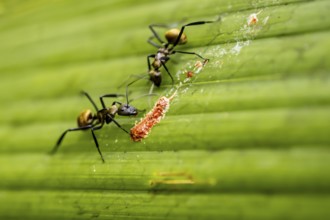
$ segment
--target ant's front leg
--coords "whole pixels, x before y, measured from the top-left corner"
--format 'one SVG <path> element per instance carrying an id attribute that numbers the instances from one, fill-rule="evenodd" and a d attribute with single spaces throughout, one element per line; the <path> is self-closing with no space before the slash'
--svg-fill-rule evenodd
<path id="1" fill-rule="evenodd" d="M 126 104 L 128 105 L 130 101 L 129 102 L 128 95 L 128 87 L 130 86 L 141 79 L 146 78 L 149 76 L 147 75 L 144 76 L 135 80 L 131 82 L 126 85 L 126 102 L 127 100 Z"/>
<path id="2" fill-rule="evenodd" d="M 114 116 L 113 118 L 110 114 L 109 117 L 111 118 L 111 122 L 112 120 L 117 126 L 118 127 L 128 134 L 130 133 L 122 127 L 114 118 Z"/>
<path id="3" fill-rule="evenodd" d="M 112 98 L 123 97 L 126 95 L 120 94 L 107 94 L 100 96 L 100 101 L 102 105 L 102 106 L 105 110 L 106 107 L 105 104 L 103 100 L 103 98 L 110 98 L 108 97 Z"/>

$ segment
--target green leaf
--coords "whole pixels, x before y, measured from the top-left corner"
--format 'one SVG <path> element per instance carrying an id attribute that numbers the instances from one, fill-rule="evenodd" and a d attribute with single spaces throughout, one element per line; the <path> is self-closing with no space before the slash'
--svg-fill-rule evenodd
<path id="1" fill-rule="evenodd" d="M 0 100 L 2 104 L 0 122 L 1 153 L 0 158 L 0 219 L 120 219 L 326 219 L 330 214 L 328 207 L 330 200 L 330 150 L 330 74 L 330 36 L 329 1 L 301 1 L 297 0 L 259 1 L 186 0 L 178 1 L 86 1 L 49 1 L 0 1 Z M 211 60 L 199 72 L 195 70 L 192 78 L 186 78 L 186 72 L 193 70 L 199 57 L 180 54 L 173 55 L 167 65 L 175 80 L 175 87 L 172 89 L 170 77 L 163 71 L 163 82 L 160 88 L 154 88 L 155 96 L 147 96 L 151 83 L 142 79 L 130 87 L 129 98 L 134 100 L 131 104 L 140 109 L 150 110 L 159 97 L 172 95 L 175 89 L 177 93 L 164 119 L 151 130 L 149 136 L 140 142 L 133 142 L 129 136 L 112 123 L 95 132 L 106 162 L 102 163 L 90 132 L 68 132 L 55 156 L 48 155 L 65 129 L 76 127 L 76 118 L 81 111 L 92 107 L 87 99 L 79 95 L 81 90 L 87 91 L 100 107 L 99 96 L 108 93 L 125 93 L 125 84 L 134 79 L 133 75 L 147 75 L 147 55 L 155 53 L 156 49 L 145 42 L 151 35 L 148 25 L 157 22 L 179 27 L 189 22 L 202 20 L 216 21 L 205 25 L 186 27 L 188 44 L 176 47 L 182 51 L 195 52 Z M 128 131 L 145 113 L 133 118 L 117 116 L 116 120 Z M 258 21 L 255 25 L 248 25 L 248 18 L 253 13 L 257 13 Z M 165 29 L 158 28 L 162 38 Z M 109 106 L 115 99 L 106 99 Z M 126 102 L 123 97 L 117 101 Z"/>

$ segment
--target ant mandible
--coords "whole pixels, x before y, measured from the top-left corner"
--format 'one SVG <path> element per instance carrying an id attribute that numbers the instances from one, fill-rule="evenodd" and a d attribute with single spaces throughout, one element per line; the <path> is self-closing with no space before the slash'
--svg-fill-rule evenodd
<path id="1" fill-rule="evenodd" d="M 127 103 L 124 104 L 118 101 L 114 101 L 111 106 L 107 108 L 104 103 L 103 98 L 110 97 L 114 98 L 115 97 L 125 96 L 124 95 L 118 94 L 107 94 L 100 96 L 100 101 L 102 105 L 102 109 L 99 110 L 95 103 L 87 92 L 82 91 L 82 94 L 85 95 L 92 104 L 96 111 L 95 115 L 90 109 L 84 110 L 86 111 L 81 112 L 77 119 L 78 128 L 70 128 L 63 132 L 56 143 L 51 153 L 52 154 L 56 153 L 62 141 L 67 133 L 71 131 L 86 130 L 90 129 L 97 149 L 100 155 L 103 162 L 105 161 L 99 147 L 99 145 L 94 131 L 100 129 L 106 124 L 113 122 L 121 129 L 128 134 L 130 133 L 127 131 L 114 119 L 117 114 L 123 116 L 136 116 L 140 110 L 139 110 L 134 107 L 129 105 L 129 103 L 126 90 L 126 95 Z"/>
<path id="2" fill-rule="evenodd" d="M 194 52 L 179 51 L 173 49 L 178 45 L 184 44 L 187 42 L 187 38 L 184 32 L 185 27 L 190 26 L 200 25 L 208 23 L 212 23 L 215 21 L 196 21 L 198 22 L 193 22 L 182 26 L 181 29 L 176 29 L 176 28 L 168 30 L 165 34 L 166 42 L 163 41 L 153 27 L 167 27 L 166 25 L 158 24 L 153 24 L 148 26 L 153 34 L 148 40 L 148 43 L 158 48 L 157 54 L 151 54 L 147 56 L 148 68 L 149 78 L 155 86 L 159 87 L 161 85 L 162 79 L 161 73 L 159 69 L 163 66 L 166 71 L 170 77 L 172 81 L 172 85 L 174 84 L 174 80 L 171 74 L 166 66 L 167 61 L 170 59 L 170 55 L 177 53 L 195 55 L 204 60 L 204 63 L 209 60 Z M 155 38 L 162 44 L 160 45 L 151 40 Z M 152 57 L 154 61 L 150 62 L 150 60 Z"/>

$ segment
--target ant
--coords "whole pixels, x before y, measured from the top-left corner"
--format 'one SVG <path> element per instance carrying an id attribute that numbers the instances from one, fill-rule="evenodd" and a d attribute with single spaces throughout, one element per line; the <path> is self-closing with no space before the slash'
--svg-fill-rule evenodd
<path id="1" fill-rule="evenodd" d="M 113 122 L 121 129 L 128 134 L 130 133 L 127 131 L 114 119 L 117 114 L 123 116 L 136 116 L 140 110 L 139 110 L 134 107 L 129 105 L 129 102 L 127 94 L 127 89 L 126 92 L 126 96 L 127 102 L 123 104 L 123 103 L 116 101 L 113 102 L 111 106 L 107 108 L 104 103 L 103 98 L 110 97 L 112 98 L 125 96 L 121 94 L 107 94 L 100 96 L 100 101 L 102 105 L 102 109 L 99 110 L 95 103 L 87 92 L 82 91 L 81 93 L 86 96 L 93 106 L 96 111 L 95 115 L 90 109 L 84 110 L 86 111 L 81 112 L 77 119 L 78 128 L 70 128 L 64 131 L 57 141 L 55 146 L 51 152 L 51 154 L 55 154 L 58 149 L 67 132 L 74 131 L 82 130 L 86 130 L 90 129 L 97 149 L 100 155 L 103 162 L 105 161 L 101 152 L 99 148 L 99 145 L 96 137 L 94 131 L 100 129 L 106 124 Z"/>
<path id="2" fill-rule="evenodd" d="M 204 64 L 210 59 L 205 58 L 198 54 L 194 52 L 179 51 L 174 49 L 177 45 L 181 45 L 187 43 L 187 37 L 184 33 L 185 27 L 198 25 L 202 25 L 208 23 L 212 23 L 215 21 L 198 21 L 183 25 L 180 30 L 176 28 L 168 30 L 165 34 L 166 42 L 163 41 L 153 27 L 167 27 L 166 25 L 160 24 L 153 24 L 148 26 L 153 34 L 148 40 L 148 44 L 149 43 L 159 49 L 156 54 L 151 54 L 147 56 L 149 79 L 154 85 L 158 87 L 161 85 L 162 79 L 161 73 L 159 69 L 163 66 L 166 71 L 170 77 L 172 81 L 172 85 L 174 84 L 174 80 L 171 74 L 166 66 L 167 61 L 170 60 L 170 55 L 177 53 L 195 55 L 204 60 Z M 162 44 L 160 45 L 151 40 L 155 38 Z M 152 63 L 149 59 L 153 58 Z"/>
<path id="3" fill-rule="evenodd" d="M 153 34 L 150 38 L 146 41 L 158 49 L 156 54 L 151 54 L 147 56 L 148 72 L 148 76 L 142 75 L 130 75 L 139 78 L 133 81 L 126 86 L 132 85 L 132 84 L 141 79 L 149 77 L 149 80 L 153 83 L 149 91 L 149 94 L 152 94 L 153 87 L 154 85 L 158 87 L 161 85 L 162 79 L 161 73 L 159 69 L 163 66 L 166 71 L 170 77 L 173 85 L 174 84 L 174 80 L 166 65 L 166 64 L 170 59 L 170 55 L 177 53 L 195 55 L 204 60 L 203 63 L 204 64 L 210 60 L 205 58 L 198 54 L 194 52 L 179 51 L 174 49 L 177 45 L 181 45 L 187 43 L 187 37 L 184 33 L 185 27 L 189 26 L 202 25 L 208 23 L 212 23 L 215 21 L 198 21 L 183 25 L 180 30 L 176 28 L 168 30 L 165 34 L 166 42 L 163 41 L 153 27 L 168 28 L 168 26 L 163 24 L 153 24 L 149 25 L 149 28 Z M 162 44 L 160 45 L 153 41 L 154 37 Z M 153 61 L 151 62 L 150 58 L 153 58 Z"/>

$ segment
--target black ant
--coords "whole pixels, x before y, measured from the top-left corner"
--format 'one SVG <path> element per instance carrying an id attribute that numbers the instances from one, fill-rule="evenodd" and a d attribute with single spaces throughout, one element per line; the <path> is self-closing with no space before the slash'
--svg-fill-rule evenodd
<path id="1" fill-rule="evenodd" d="M 63 132 L 56 144 L 51 153 L 52 154 L 56 153 L 61 143 L 67 132 L 74 131 L 82 130 L 86 130 L 90 129 L 97 149 L 100 155 L 103 162 L 104 162 L 103 156 L 99 148 L 99 145 L 96 137 L 94 131 L 100 129 L 106 124 L 113 122 L 121 129 L 128 134 L 130 133 L 127 131 L 114 119 L 117 114 L 123 116 L 136 116 L 140 110 L 139 110 L 134 107 L 129 105 L 127 94 L 127 89 L 126 94 L 127 103 L 124 104 L 115 100 L 112 104 L 111 107 L 107 108 L 104 103 L 103 98 L 110 97 L 114 98 L 124 96 L 120 94 L 107 94 L 100 96 L 100 101 L 102 105 L 102 109 L 99 110 L 95 103 L 87 92 L 82 91 L 82 94 L 85 95 L 92 104 L 96 111 L 95 115 L 90 109 L 84 111 L 78 116 L 77 120 L 78 128 L 70 128 Z"/>
<path id="2" fill-rule="evenodd" d="M 148 75 L 130 75 L 139 79 L 137 79 L 131 82 L 125 86 L 129 86 L 141 79 L 149 77 L 149 80 L 153 83 L 151 88 L 148 94 L 152 94 L 153 87 L 154 85 L 158 87 L 161 85 L 162 79 L 161 73 L 159 69 L 163 66 L 166 71 L 170 77 L 172 81 L 172 85 L 174 84 L 174 80 L 166 65 L 167 61 L 170 60 L 170 55 L 177 53 L 188 54 L 195 55 L 204 60 L 203 63 L 204 64 L 209 60 L 194 52 L 178 51 L 173 49 L 178 45 L 181 45 L 187 43 L 187 38 L 184 32 L 185 27 L 189 26 L 200 25 L 208 23 L 212 23 L 215 21 L 196 21 L 198 22 L 193 22 L 182 26 L 181 29 L 176 29 L 176 28 L 168 30 L 165 34 L 166 42 L 163 41 L 155 30 L 154 27 L 168 28 L 168 26 L 163 24 L 155 24 L 149 25 L 149 27 L 154 36 L 149 37 L 148 42 L 152 45 L 158 48 L 157 54 L 151 54 L 147 56 L 148 70 Z M 155 38 L 162 44 L 160 45 L 151 40 Z M 154 58 L 151 63 L 150 58 Z"/>
<path id="3" fill-rule="evenodd" d="M 177 45 L 181 45 L 187 43 L 187 38 L 184 32 L 185 27 L 190 26 L 200 25 L 208 23 L 213 23 L 213 21 L 198 21 L 183 25 L 180 30 L 175 28 L 168 30 L 165 34 L 166 42 L 163 41 L 153 27 L 167 27 L 166 25 L 158 24 L 153 24 L 148 26 L 153 34 L 148 40 L 148 43 L 158 48 L 157 54 L 152 54 L 147 56 L 148 68 L 149 78 L 155 86 L 159 87 L 162 81 L 161 72 L 158 70 L 163 66 L 166 71 L 170 77 L 172 81 L 172 85 L 174 84 L 174 80 L 166 65 L 165 65 L 170 58 L 170 55 L 177 53 L 188 54 L 195 55 L 204 60 L 204 64 L 209 60 L 194 52 L 179 51 L 174 49 Z M 155 38 L 162 44 L 160 45 L 151 40 Z M 154 58 L 152 62 L 150 62 L 150 58 Z"/>

